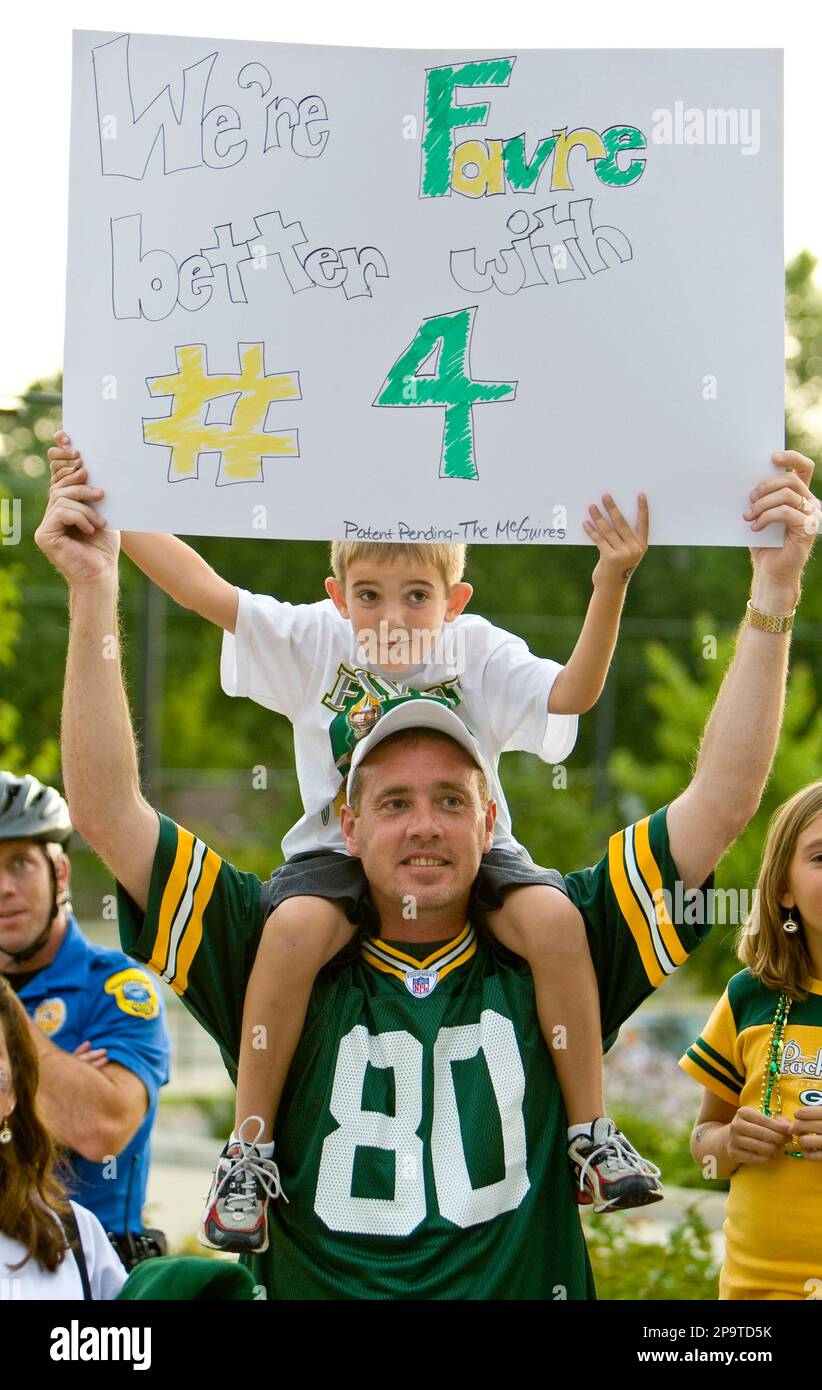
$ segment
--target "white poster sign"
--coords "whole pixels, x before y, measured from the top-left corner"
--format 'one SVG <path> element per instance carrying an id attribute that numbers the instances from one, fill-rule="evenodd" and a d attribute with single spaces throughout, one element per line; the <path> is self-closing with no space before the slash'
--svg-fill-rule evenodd
<path id="1" fill-rule="evenodd" d="M 425 51 L 362 49 L 81 32 L 74 39 L 65 423 L 106 494 L 105 513 L 116 527 L 207 535 L 581 544 L 587 506 L 610 490 L 633 518 L 637 491 L 649 494 L 654 543 L 745 544 L 747 492 L 783 441 L 782 55 L 768 50 Z"/>

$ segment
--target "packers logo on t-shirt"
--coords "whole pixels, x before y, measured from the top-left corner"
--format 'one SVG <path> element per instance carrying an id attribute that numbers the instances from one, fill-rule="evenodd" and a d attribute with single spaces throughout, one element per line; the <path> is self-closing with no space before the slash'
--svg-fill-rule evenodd
<path id="1" fill-rule="evenodd" d="M 147 1019 L 154 1019 L 159 1013 L 159 999 L 151 979 L 141 971 L 136 969 L 126 969 L 110 977 L 105 984 L 105 993 L 114 995 L 119 1008 L 126 1014 Z"/>
<path id="2" fill-rule="evenodd" d="M 322 704 L 336 713 L 329 726 L 329 732 L 335 764 L 344 781 L 348 775 L 353 751 L 358 741 L 367 736 L 381 717 L 398 703 L 403 703 L 410 699 L 435 699 L 453 709 L 461 703 L 462 697 L 458 676 L 425 690 L 393 684 L 385 678 L 360 668 L 352 670 L 341 663 L 338 672 L 338 678 L 334 688 L 323 697 Z"/>
<path id="3" fill-rule="evenodd" d="M 34 1012 L 34 1021 L 46 1036 L 51 1037 L 59 1031 L 65 1023 L 67 1012 L 64 1000 L 58 997 L 41 1001 L 37 1006 Z"/>

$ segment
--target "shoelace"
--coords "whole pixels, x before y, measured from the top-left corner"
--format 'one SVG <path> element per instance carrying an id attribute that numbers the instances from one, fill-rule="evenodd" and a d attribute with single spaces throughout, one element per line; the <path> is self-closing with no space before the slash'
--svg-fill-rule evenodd
<path id="1" fill-rule="evenodd" d="M 231 1165 L 219 1183 L 215 1195 L 215 1203 L 225 1186 L 229 1190 L 224 1200 L 227 1209 L 241 1212 L 256 1203 L 258 1182 L 269 1199 L 289 1202 L 282 1189 L 277 1165 L 272 1158 L 262 1157 L 256 1148 L 264 1129 L 264 1122 L 260 1116 L 249 1116 L 240 1127 L 238 1133 L 239 1155 L 229 1155 Z M 244 1130 L 250 1119 L 258 1122 L 257 1132 L 253 1140 L 249 1141 L 244 1138 Z"/>
<path id="2" fill-rule="evenodd" d="M 661 1176 L 661 1169 L 647 1160 L 643 1159 L 622 1133 L 617 1130 L 604 1141 L 594 1147 L 583 1163 L 580 1173 L 579 1188 L 583 1192 L 585 1176 L 595 1160 L 604 1152 L 613 1150 L 613 1156 L 609 1161 L 645 1175 L 657 1177 Z"/>

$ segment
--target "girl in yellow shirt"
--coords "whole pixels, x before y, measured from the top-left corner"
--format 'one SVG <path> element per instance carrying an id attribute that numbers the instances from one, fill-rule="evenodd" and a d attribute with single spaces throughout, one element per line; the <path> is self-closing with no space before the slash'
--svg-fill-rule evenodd
<path id="1" fill-rule="evenodd" d="M 691 1141 L 692 1154 L 707 1178 L 731 1178 L 724 1225 L 725 1257 L 720 1276 L 719 1299 L 822 1299 L 822 1078 L 822 780 L 798 792 L 775 813 L 768 830 L 753 911 L 740 933 L 736 952 L 746 968 L 733 977 L 702 1032 L 678 1064 L 706 1088 Z"/>

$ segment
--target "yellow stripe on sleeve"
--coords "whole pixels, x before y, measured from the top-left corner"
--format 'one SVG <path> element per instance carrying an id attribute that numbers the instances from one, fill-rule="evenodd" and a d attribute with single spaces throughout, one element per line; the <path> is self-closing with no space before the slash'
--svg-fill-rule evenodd
<path id="1" fill-rule="evenodd" d="M 740 1105 L 740 1093 L 723 1084 L 718 1078 L 706 1072 L 686 1054 L 678 1062 L 679 1067 L 703 1086 L 725 1102 L 737 1109 Z"/>
<path id="2" fill-rule="evenodd" d="M 650 817 L 646 817 L 635 825 L 634 841 L 637 863 L 643 878 L 649 889 L 654 905 L 656 918 L 664 944 L 672 961 L 678 966 L 684 963 L 688 956 L 680 941 L 666 908 L 662 890 L 662 879 L 660 870 L 653 856 L 649 838 L 649 827 Z"/>
<path id="3" fill-rule="evenodd" d="M 636 899 L 627 878 L 623 857 L 623 845 L 625 832 L 621 831 L 611 836 L 609 843 L 609 871 L 610 881 L 622 914 L 634 938 L 647 978 L 655 989 L 667 978 L 658 963 L 647 919 Z"/>
<path id="4" fill-rule="evenodd" d="M 176 973 L 170 984 L 178 995 L 183 995 L 188 984 L 188 972 L 201 942 L 203 931 L 203 915 L 211 896 L 222 862 L 219 856 L 209 849 L 204 857 L 200 879 L 194 895 L 190 920 L 184 931 L 178 950 Z"/>
<path id="5" fill-rule="evenodd" d="M 148 964 L 150 969 L 159 975 L 163 973 L 168 955 L 171 927 L 185 888 L 193 851 L 194 837 L 190 832 L 177 826 L 177 849 L 173 865 L 166 882 L 160 908 L 157 933 L 151 958 Z"/>

